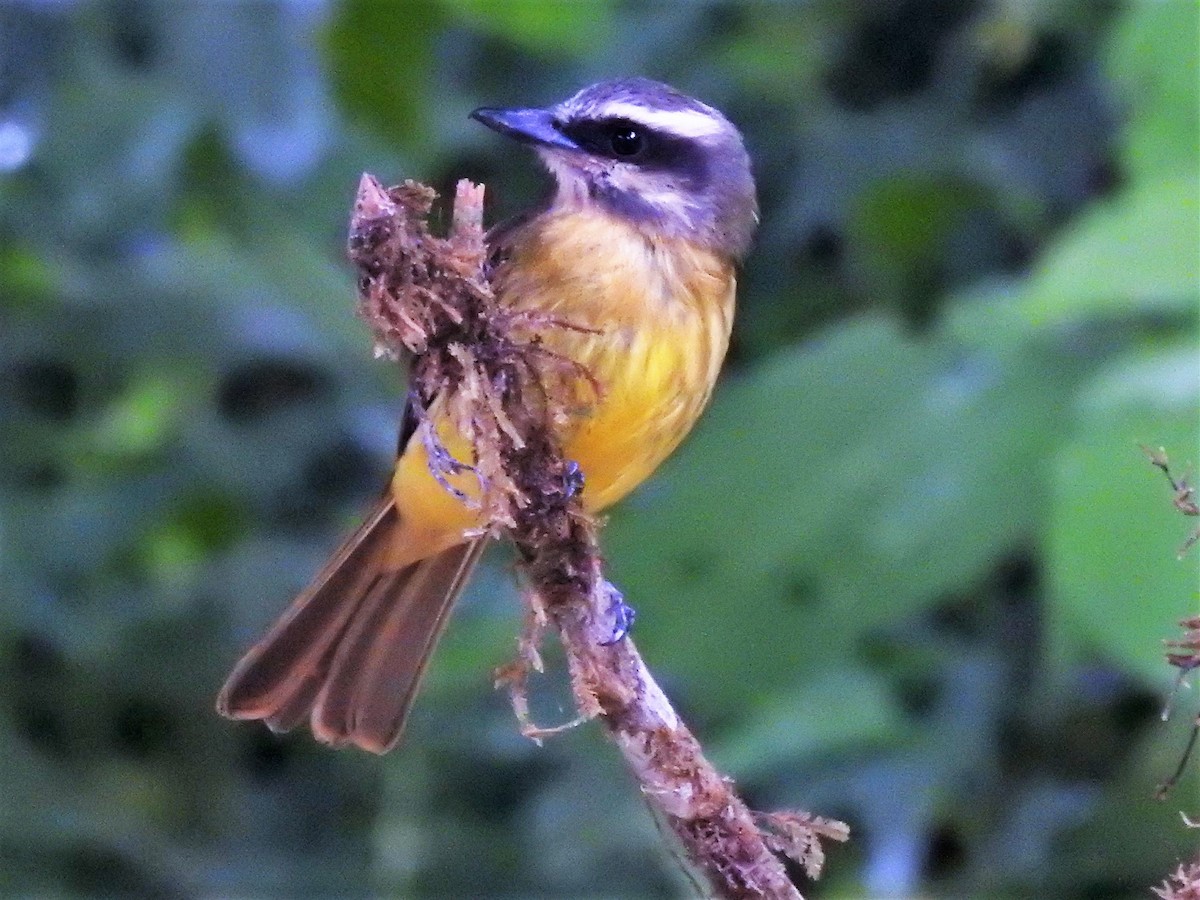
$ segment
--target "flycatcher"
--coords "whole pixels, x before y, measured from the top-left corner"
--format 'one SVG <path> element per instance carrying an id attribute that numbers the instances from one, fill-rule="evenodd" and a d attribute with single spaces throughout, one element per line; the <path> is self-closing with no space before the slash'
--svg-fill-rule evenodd
<path id="1" fill-rule="evenodd" d="M 593 512 L 615 503 L 648 477 L 685 437 L 707 404 L 727 349 L 735 303 L 736 271 L 751 242 L 759 218 L 750 164 L 740 133 L 719 111 L 658 82 L 638 78 L 598 83 L 549 108 L 477 109 L 472 118 L 534 149 L 556 181 L 547 204 L 490 235 L 496 266 L 492 283 L 499 303 L 583 326 L 588 330 L 547 327 L 541 335 L 545 347 L 580 364 L 600 387 L 594 402 L 581 409 L 560 435 L 566 458 L 577 462 L 583 474 L 582 503 Z M 408 412 L 401 429 L 399 455 L 389 489 L 264 638 L 237 664 L 220 693 L 217 710 L 232 719 L 263 719 L 273 730 L 286 731 L 307 719 L 318 741 L 383 753 L 398 742 L 432 650 L 483 549 L 483 539 L 471 536 L 478 515 L 435 479 L 423 440 L 412 440 L 417 418 Z M 442 398 L 433 398 L 426 410 L 439 435 L 449 429 Z"/>

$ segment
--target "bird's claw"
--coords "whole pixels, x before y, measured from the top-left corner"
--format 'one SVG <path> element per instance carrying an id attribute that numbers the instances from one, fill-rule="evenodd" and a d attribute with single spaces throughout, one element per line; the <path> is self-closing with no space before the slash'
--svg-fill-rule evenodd
<path id="1" fill-rule="evenodd" d="M 571 498 L 577 495 L 582 491 L 584 484 L 584 477 L 581 469 L 578 463 L 573 460 L 566 460 L 562 478 L 563 484 L 563 490 L 566 497 Z"/>
<path id="2" fill-rule="evenodd" d="M 606 581 L 602 587 L 608 596 L 609 605 L 608 611 L 613 621 L 613 629 L 608 639 L 599 642 L 601 646 L 612 646 L 627 637 L 631 631 L 636 619 L 636 610 L 632 607 L 625 603 L 623 595 L 615 586 Z"/>
<path id="3" fill-rule="evenodd" d="M 468 472 L 476 476 L 482 491 L 485 487 L 482 476 L 476 467 L 455 458 L 442 443 L 420 397 L 415 390 L 409 390 L 409 407 L 416 421 L 416 433 L 422 442 L 426 453 L 428 470 L 440 486 L 458 500 L 474 508 L 478 503 L 465 492 L 451 483 L 449 478 Z"/>

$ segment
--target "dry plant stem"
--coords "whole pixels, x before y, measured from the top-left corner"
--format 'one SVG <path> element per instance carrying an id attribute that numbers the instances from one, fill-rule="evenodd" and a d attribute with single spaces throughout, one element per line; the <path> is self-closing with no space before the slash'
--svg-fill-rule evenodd
<path id="1" fill-rule="evenodd" d="M 504 533 L 517 547 L 528 584 L 526 621 L 516 662 L 501 673 L 525 733 L 536 740 L 557 729 L 540 729 L 530 722 L 524 686 L 530 672 L 542 670 L 538 648 L 543 632 L 552 627 L 562 640 L 579 713 L 576 723 L 599 716 L 649 801 L 675 833 L 689 860 L 718 897 L 800 898 L 776 852 L 795 858 L 813 878 L 824 861 L 819 838 L 847 839 L 846 826 L 801 813 L 753 814 L 727 780 L 711 766 L 628 638 L 610 644 L 614 590 L 603 577 L 596 522 L 580 507 L 578 471 L 562 454 L 556 438 L 582 394 L 599 392 L 587 372 L 542 348 L 538 331 L 575 325 L 506 310 L 495 303 L 489 283 L 490 265 L 482 225 L 482 187 L 460 182 L 449 237 L 430 236 L 425 222 L 434 198 L 432 190 L 410 182 L 388 191 L 364 174 L 351 225 L 350 254 L 360 271 L 360 312 L 375 331 L 377 353 L 397 358 L 412 354 L 410 390 L 422 410 L 435 403 L 475 447 L 472 461 L 430 457 L 438 479 L 470 469 L 478 480 L 481 530 Z"/>
<path id="2" fill-rule="evenodd" d="M 1155 449 L 1141 444 L 1141 449 L 1153 466 L 1163 472 L 1173 491 L 1173 504 L 1177 510 L 1185 516 L 1194 517 L 1200 516 L 1200 505 L 1197 501 L 1195 487 L 1191 484 L 1189 476 L 1185 475 L 1177 479 L 1171 470 L 1169 461 L 1165 449 L 1161 447 Z M 1189 550 L 1200 541 L 1200 527 L 1190 533 L 1177 552 L 1178 559 L 1183 559 Z"/>
<path id="3" fill-rule="evenodd" d="M 1180 864 L 1177 868 L 1160 886 L 1152 888 L 1154 895 L 1162 900 L 1200 900 L 1200 857 L 1187 863 Z"/>
<path id="4" fill-rule="evenodd" d="M 1169 719 L 1176 696 L 1185 684 L 1186 676 L 1200 667 L 1200 615 L 1182 620 L 1179 625 L 1186 630 L 1182 639 L 1163 641 L 1169 649 L 1166 654 L 1167 662 L 1179 670 L 1175 683 L 1161 715 L 1164 722 Z M 1188 741 L 1174 773 L 1157 788 L 1155 795 L 1156 799 L 1165 800 L 1185 773 L 1189 762 L 1200 738 L 1200 715 L 1193 722 Z"/>
<path id="5" fill-rule="evenodd" d="M 1182 639 L 1165 640 L 1167 662 L 1178 669 L 1176 680 L 1161 715 L 1163 722 L 1168 720 L 1180 688 L 1185 685 L 1186 676 L 1200 667 L 1200 616 L 1192 616 L 1178 623 L 1185 631 Z M 1197 502 L 1195 489 L 1187 475 L 1178 478 L 1174 475 L 1165 449 L 1141 445 L 1141 449 L 1153 466 L 1160 470 L 1168 481 L 1173 491 L 1172 502 L 1176 509 L 1185 516 L 1200 517 L 1200 506 Z M 1155 798 L 1163 801 L 1171 793 L 1184 774 L 1200 737 L 1200 715 L 1193 720 L 1189 739 L 1175 771 L 1156 789 Z M 1178 551 L 1178 559 L 1183 559 L 1188 551 L 1200 541 L 1200 529 L 1196 529 L 1188 537 Z"/>

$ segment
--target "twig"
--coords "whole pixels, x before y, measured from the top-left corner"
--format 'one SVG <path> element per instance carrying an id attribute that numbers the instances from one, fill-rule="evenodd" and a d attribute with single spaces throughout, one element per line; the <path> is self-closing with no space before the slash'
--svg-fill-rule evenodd
<path id="1" fill-rule="evenodd" d="M 595 520 L 579 504 L 579 468 L 564 458 L 557 436 L 585 397 L 594 400 L 602 390 L 576 363 L 545 350 L 539 335 L 557 327 L 584 330 L 579 324 L 502 308 L 491 293 L 488 251 L 482 227 L 483 187 L 459 182 L 450 236 L 432 237 L 425 223 L 435 197 L 431 189 L 411 182 L 388 190 L 364 174 L 351 224 L 350 254 L 360 271 L 360 312 L 375 331 L 377 353 L 397 359 L 412 353 L 410 390 L 426 410 L 436 401 L 440 416 L 469 440 L 475 458 L 466 462 L 480 481 L 479 530 L 504 533 L 516 545 L 528 585 L 526 623 L 518 644 L 518 660 L 498 674 L 498 683 L 507 685 L 523 732 L 536 741 L 558 729 L 541 729 L 530 721 L 524 687 L 530 672 L 541 671 L 539 643 L 546 630 L 554 628 L 562 641 L 579 714 L 576 723 L 599 717 L 652 805 L 676 835 L 690 861 L 720 897 L 800 898 L 776 852 L 797 860 L 811 878 L 818 874 L 823 860 L 820 838 L 847 839 L 847 826 L 803 813 L 753 814 L 705 757 L 699 742 L 681 721 L 628 637 L 612 642 L 614 613 L 624 610 L 620 595 L 604 578 Z M 437 428 L 426 424 L 428 440 L 437 438 Z"/>
<path id="2" fill-rule="evenodd" d="M 1157 450 L 1145 445 L 1139 445 L 1153 466 L 1163 472 L 1173 491 L 1172 503 L 1179 512 L 1186 516 L 1193 517 L 1200 516 L 1200 503 L 1197 503 L 1195 489 L 1190 480 L 1188 473 L 1177 479 L 1172 473 L 1165 449 L 1160 446 Z M 1183 559 L 1187 552 L 1200 541 L 1200 527 L 1190 533 L 1177 552 L 1178 559 Z"/>
<path id="3" fill-rule="evenodd" d="M 1163 641 L 1168 648 L 1166 655 L 1168 663 L 1178 669 L 1178 673 L 1161 715 L 1165 723 L 1170 717 L 1175 700 L 1181 688 L 1186 686 L 1186 675 L 1200 667 L 1200 615 L 1182 620 L 1179 624 L 1185 630 L 1183 638 Z M 1173 774 L 1157 787 L 1155 794 L 1156 799 L 1163 800 L 1167 798 L 1184 774 L 1200 735 L 1200 715 L 1193 720 L 1189 739 Z"/>
<path id="4" fill-rule="evenodd" d="M 1182 687 L 1186 686 L 1186 676 L 1200 666 L 1200 616 L 1192 616 L 1178 623 L 1185 631 L 1182 639 L 1165 640 L 1167 662 L 1179 670 L 1161 715 L 1163 722 L 1169 721 L 1174 703 Z M 1178 478 L 1173 474 L 1165 448 L 1152 448 L 1146 445 L 1139 446 L 1152 465 L 1164 474 L 1173 491 L 1172 503 L 1179 512 L 1188 517 L 1200 517 L 1200 505 L 1196 500 L 1195 490 L 1186 474 Z M 1193 722 L 1188 741 L 1174 773 L 1158 786 L 1155 793 L 1156 799 L 1163 800 L 1167 798 L 1184 774 L 1200 736 L 1200 715 Z M 1177 552 L 1180 559 L 1200 540 L 1200 529 L 1195 529 Z"/>

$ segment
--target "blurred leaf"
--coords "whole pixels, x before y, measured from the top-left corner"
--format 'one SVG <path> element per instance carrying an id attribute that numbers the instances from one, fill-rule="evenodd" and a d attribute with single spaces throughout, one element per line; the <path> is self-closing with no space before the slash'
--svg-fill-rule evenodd
<path id="1" fill-rule="evenodd" d="M 19 311 L 35 311 L 48 305 L 55 289 L 59 287 L 55 274 L 49 265 L 29 248 L 13 243 L 0 242 L 0 310 L 10 314 Z"/>
<path id="2" fill-rule="evenodd" d="M 318 7 L 305 4 L 273 3 L 214 4 L 202 3 L 162 5 L 168 15 L 166 35 L 171 41 L 171 56 L 179 67 L 176 76 L 219 123 L 245 168 L 269 182 L 280 184 L 312 172 L 326 151 L 334 126 L 325 81 L 318 63 L 312 26 L 318 21 Z"/>
<path id="3" fill-rule="evenodd" d="M 1125 163 L 1135 180 L 1154 179 L 1173 174 L 1186 174 L 1194 178 L 1200 161 L 1200 106 L 1197 102 L 1197 86 L 1200 82 L 1200 5 L 1190 0 L 1164 0 L 1160 2 L 1129 2 L 1122 20 L 1112 36 L 1108 65 L 1124 96 L 1130 116 L 1126 129 Z"/>
<path id="4" fill-rule="evenodd" d="M 948 236 L 960 226 L 961 220 L 970 210 L 986 205 L 986 195 L 979 186 L 954 179 L 909 175 L 877 180 L 858 200 L 851 224 L 852 235 L 870 264 L 884 266 L 886 275 L 894 276 L 920 267 L 939 257 Z"/>
<path id="5" fill-rule="evenodd" d="M 781 91 L 816 90 L 825 59 L 821 51 L 826 45 L 830 31 L 838 24 L 835 17 L 842 14 L 835 5 L 826 16 L 814 16 L 802 7 L 780 4 L 769 6 L 747 6 L 746 13 L 749 22 L 739 33 L 735 33 L 719 57 L 720 62 L 737 80 L 740 85 L 760 96 Z"/>
<path id="6" fill-rule="evenodd" d="M 427 80 L 440 29 L 445 23 L 439 4 L 426 0 L 397 4 L 367 0 L 347 0 L 339 5 L 327 31 L 327 43 L 333 87 L 341 106 L 352 118 L 401 147 L 411 148 L 427 139 L 426 130 L 431 90 Z"/>
<path id="7" fill-rule="evenodd" d="M 1118 315 L 1132 312 L 1196 310 L 1200 294 L 1200 182 L 1195 174 L 1165 180 L 1147 181 L 1086 212 L 1040 261 L 1023 292 L 1022 304 L 1035 324 L 1100 315 Z"/>
<path id="8" fill-rule="evenodd" d="M 102 455 L 113 458 L 143 455 L 162 448 L 172 434 L 184 409 L 179 400 L 186 395 L 186 389 L 165 373 L 142 375 L 111 407 L 97 425 L 91 440 L 94 449 Z"/>
<path id="9" fill-rule="evenodd" d="M 878 676 L 862 669 L 848 667 L 827 672 L 810 682 L 780 690 L 754 705 L 737 730 L 724 740 L 711 748 L 711 756 L 738 779 L 763 777 L 775 770 L 784 770 L 823 761 L 839 753 L 865 753 L 874 745 L 903 741 L 909 732 L 903 713 Z"/>
<path id="10" fill-rule="evenodd" d="M 1190 344 L 1116 359 L 1088 392 L 1078 418 L 1076 437 L 1058 454 L 1048 556 L 1056 627 L 1080 645 L 1094 647 L 1157 687 L 1167 680 L 1172 672 L 1163 659 L 1162 639 L 1175 636 L 1177 620 L 1196 612 L 1198 555 L 1195 550 L 1181 562 L 1175 555 L 1195 520 L 1182 517 L 1172 506 L 1169 485 L 1138 448 L 1139 444 L 1165 448 L 1179 476 L 1200 460 L 1196 429 L 1200 405 L 1200 377 L 1197 372 L 1195 346 Z"/>
<path id="11" fill-rule="evenodd" d="M 442 0 L 446 11 L 461 18 L 484 31 L 497 35 L 529 50 L 558 55 L 575 54 L 592 47 L 603 46 L 609 39 L 618 5 L 610 0 L 488 0 Z"/>
<path id="12" fill-rule="evenodd" d="M 692 682 L 706 704 L 739 706 L 747 676 L 761 684 L 783 685 L 823 666 L 845 666 L 866 634 L 883 623 L 914 613 L 979 575 L 990 560 L 1036 530 L 1040 520 L 1042 471 L 1053 441 L 1055 420 L 1075 374 L 1065 361 L 1032 349 L 982 353 L 947 341 L 908 339 L 892 323 L 868 319 L 833 330 L 822 339 L 773 359 L 721 393 L 697 436 L 650 490 L 664 500 L 653 508 L 616 517 L 606 534 L 614 575 L 632 603 L 644 610 L 637 627 L 649 654 Z"/>
<path id="13" fill-rule="evenodd" d="M 1086 820 L 1053 843 L 1048 879 L 1053 885 L 1039 895 L 1058 897 L 1076 886 L 1073 882 L 1082 871 L 1115 885 L 1128 885 L 1131 872 L 1157 873 L 1146 878 L 1161 879 L 1185 858 L 1194 857 L 1197 849 L 1196 832 L 1181 821 L 1180 812 L 1194 816 L 1195 800 L 1200 794 L 1200 771 L 1194 764 L 1165 803 L 1154 796 L 1155 788 L 1178 763 L 1184 744 L 1190 716 L 1181 714 L 1168 726 L 1160 726 L 1130 747 L 1129 766 L 1088 811 Z M 1155 841 L 1139 841 L 1140 835 L 1158 835 Z M 1047 879 L 1046 868 L 1032 874 Z M 1113 896 L 1131 896 L 1124 889 Z M 1133 896 L 1147 896 L 1140 889 Z"/>

